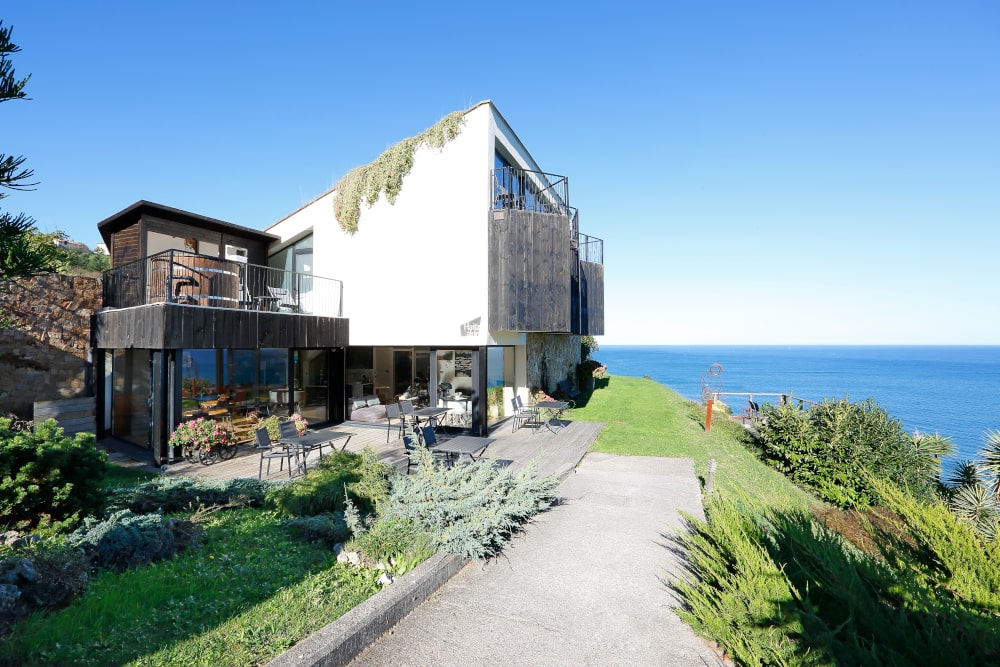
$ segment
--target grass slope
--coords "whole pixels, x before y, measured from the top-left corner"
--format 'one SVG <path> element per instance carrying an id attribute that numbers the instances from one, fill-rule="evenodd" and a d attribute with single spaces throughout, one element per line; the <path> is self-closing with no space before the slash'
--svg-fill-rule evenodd
<path id="1" fill-rule="evenodd" d="M 591 451 L 637 456 L 683 457 L 694 459 L 697 474 L 705 482 L 711 458 L 717 460 L 717 469 L 713 481 L 714 489 L 727 494 L 746 494 L 754 496 L 767 505 L 779 509 L 805 509 L 818 503 L 810 494 L 797 487 L 784 476 L 762 463 L 746 445 L 747 435 L 742 426 L 729 420 L 720 412 L 714 413 L 711 432 L 704 431 L 705 411 L 703 407 L 682 397 L 676 392 L 650 379 L 619 376 L 611 376 L 605 387 L 595 390 L 586 402 L 569 413 L 568 417 L 573 420 L 604 422 L 606 426 Z"/>

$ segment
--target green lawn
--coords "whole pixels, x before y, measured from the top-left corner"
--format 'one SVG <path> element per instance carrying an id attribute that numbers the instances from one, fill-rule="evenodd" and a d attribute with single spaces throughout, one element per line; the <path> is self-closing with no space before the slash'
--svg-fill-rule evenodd
<path id="1" fill-rule="evenodd" d="M 0 644 L 0 665 L 187 665 L 238 666 L 266 662 L 378 591 L 377 573 L 337 564 L 329 547 L 295 540 L 270 511 L 247 509 L 221 512 L 206 524 L 201 548 L 190 550 L 172 559 L 117 573 L 106 570 L 96 575 L 83 596 L 64 609 L 48 615 L 36 614 L 18 625 L 15 633 Z"/>
<path id="2" fill-rule="evenodd" d="M 697 475 L 704 481 L 712 458 L 718 462 L 714 479 L 714 489 L 729 494 L 750 494 L 770 506 L 782 509 L 807 508 L 818 503 L 810 494 L 796 486 L 780 473 L 761 463 L 746 445 L 748 435 L 741 425 L 730 421 L 720 412 L 714 413 L 711 432 L 704 431 L 705 408 L 685 399 L 674 391 L 652 380 L 620 376 L 610 376 L 605 387 L 596 389 L 586 401 L 568 413 L 569 419 L 602 422 L 606 425 L 592 451 L 639 456 L 685 457 L 693 459 Z"/>

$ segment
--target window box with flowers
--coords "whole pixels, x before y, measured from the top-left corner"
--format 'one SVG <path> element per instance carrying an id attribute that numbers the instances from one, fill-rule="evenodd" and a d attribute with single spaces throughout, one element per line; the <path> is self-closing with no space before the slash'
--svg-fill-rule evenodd
<path id="1" fill-rule="evenodd" d="M 179 449 L 185 459 L 192 462 L 196 461 L 208 465 L 218 459 L 226 460 L 233 457 L 236 452 L 235 442 L 227 425 L 221 422 L 200 417 L 179 424 L 170 437 L 169 444 L 175 451 Z"/>

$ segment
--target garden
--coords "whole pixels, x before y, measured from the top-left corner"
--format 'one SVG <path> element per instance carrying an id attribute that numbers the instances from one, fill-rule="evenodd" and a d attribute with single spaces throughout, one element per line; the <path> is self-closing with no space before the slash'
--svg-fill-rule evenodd
<path id="1" fill-rule="evenodd" d="M 704 432 L 704 408 L 647 379 L 611 377 L 611 392 L 595 392 L 585 407 L 574 411 L 573 417 L 607 423 L 595 450 L 623 454 L 691 457 L 703 482 L 706 521 L 687 517 L 689 531 L 673 536 L 673 546 L 686 557 L 686 576 L 668 584 L 684 602 L 680 616 L 738 665 L 905 665 L 918 664 L 953 665 L 991 664 L 1000 654 L 1000 543 L 996 540 L 999 434 L 987 432 L 979 458 L 942 471 L 942 460 L 951 448 L 947 438 L 907 432 L 874 401 L 830 400 L 809 410 L 791 406 L 764 406 L 753 432 L 718 413 L 709 432 Z M 628 393 L 627 414 L 613 396 Z"/>
<path id="2" fill-rule="evenodd" d="M 447 469 L 421 449 L 414 451 L 416 471 L 404 476 L 379 462 L 373 450 L 326 455 L 316 469 L 294 481 L 210 480 L 139 473 L 109 465 L 88 434 L 66 439 L 52 421 L 33 430 L 15 430 L 10 420 L 0 418 L 0 510 L 5 533 L 0 559 L 0 665 L 244 665 L 265 663 L 359 604 L 439 550 L 477 559 L 493 558 L 521 525 L 552 502 L 556 480 L 536 477 L 530 468 L 514 473 L 484 460 Z"/>

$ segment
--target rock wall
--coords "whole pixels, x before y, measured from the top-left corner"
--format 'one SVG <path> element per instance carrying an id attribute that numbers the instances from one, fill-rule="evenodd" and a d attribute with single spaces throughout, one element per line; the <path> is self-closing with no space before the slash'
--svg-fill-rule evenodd
<path id="1" fill-rule="evenodd" d="M 92 395 L 89 355 L 91 317 L 102 305 L 101 281 L 97 278 L 48 274 L 36 277 L 7 282 L 0 286 L 0 307 L 13 322 L 9 328 L 0 332 L 0 416 L 12 412 L 23 418 L 33 418 L 32 406 L 35 401 L 64 399 Z"/>
<path id="2" fill-rule="evenodd" d="M 529 387 L 538 387 L 550 394 L 554 392 L 559 381 L 570 378 L 573 385 L 576 386 L 576 369 L 581 360 L 580 336 L 564 334 L 548 334 L 528 333 L 526 343 L 527 365 L 527 379 Z"/>

